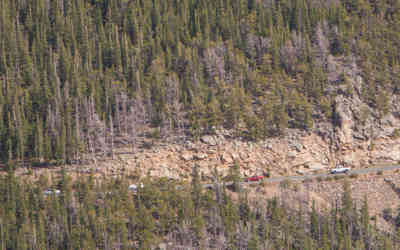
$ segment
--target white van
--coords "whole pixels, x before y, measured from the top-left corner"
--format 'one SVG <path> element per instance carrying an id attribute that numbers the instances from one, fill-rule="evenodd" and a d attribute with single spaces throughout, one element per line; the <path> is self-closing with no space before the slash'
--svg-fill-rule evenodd
<path id="1" fill-rule="evenodd" d="M 350 169 L 349 167 L 338 167 L 340 168 L 335 168 L 330 170 L 331 175 L 332 174 L 341 173 L 346 173 L 351 170 Z"/>

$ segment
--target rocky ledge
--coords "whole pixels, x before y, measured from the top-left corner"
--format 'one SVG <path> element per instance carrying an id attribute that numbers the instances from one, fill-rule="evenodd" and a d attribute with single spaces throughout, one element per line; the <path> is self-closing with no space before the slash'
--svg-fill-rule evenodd
<path id="1" fill-rule="evenodd" d="M 233 139 L 230 131 L 222 129 L 218 130 L 212 135 L 204 135 L 197 141 L 184 140 L 184 143 L 160 143 L 138 150 L 133 154 L 124 149 L 119 149 L 124 152 L 116 153 L 114 160 L 100 161 L 94 166 L 78 167 L 89 172 L 95 169 L 97 173 L 109 176 L 121 174 L 121 171 L 129 171 L 134 173 L 138 176 L 164 176 L 169 178 L 184 179 L 190 178 L 193 166 L 198 165 L 204 177 L 211 176 L 216 168 L 220 174 L 227 174 L 235 162 L 239 165 L 242 176 L 249 176 L 263 174 L 267 172 L 273 175 L 303 174 L 313 171 L 325 171 L 329 168 L 341 165 L 357 168 L 367 167 L 371 165 L 388 164 L 396 164 L 400 162 L 400 97 L 396 95 L 391 96 L 388 101 L 389 109 L 385 114 L 380 113 L 363 102 L 361 96 L 362 78 L 355 76 L 348 81 L 354 90 L 352 95 L 340 90 L 340 85 L 327 89 L 324 94 L 334 96 L 333 118 L 329 121 L 315 119 L 313 129 L 306 131 L 294 129 L 288 129 L 284 136 L 272 138 L 257 142 L 249 142 L 239 138 Z M 316 110 L 312 117 L 323 117 Z"/>
<path id="2" fill-rule="evenodd" d="M 397 164 L 400 160 L 400 140 L 389 137 L 382 137 L 371 140 L 353 140 L 342 143 L 334 143 L 329 137 L 325 137 L 315 132 L 307 132 L 295 130 L 288 130 L 286 137 L 274 138 L 256 142 L 229 139 L 225 134 L 229 132 L 225 132 L 204 136 L 197 142 L 188 141 L 183 144 L 169 144 L 155 145 L 149 149 L 142 149 L 134 154 L 128 153 L 117 153 L 114 160 L 98 161 L 95 172 L 109 176 L 118 175 L 126 171 L 134 173 L 138 176 L 145 176 L 166 177 L 176 179 L 189 179 L 194 166 L 198 165 L 202 175 L 206 178 L 212 176 L 215 167 L 222 176 L 228 174 L 230 169 L 235 163 L 239 164 L 242 176 L 258 175 L 268 173 L 273 176 L 281 175 L 304 174 L 315 171 L 324 171 L 339 164 L 356 168 L 360 168 L 380 164 Z M 94 166 L 86 166 L 87 171 L 93 170 Z"/>

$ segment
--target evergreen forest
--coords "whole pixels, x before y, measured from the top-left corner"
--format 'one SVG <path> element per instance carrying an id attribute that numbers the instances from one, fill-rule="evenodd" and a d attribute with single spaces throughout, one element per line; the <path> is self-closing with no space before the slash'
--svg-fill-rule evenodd
<path id="1" fill-rule="evenodd" d="M 310 131 L 316 122 L 322 121 L 335 123 L 335 95 L 352 96 L 356 90 L 351 83 L 354 79 L 361 79 L 363 100 L 373 112 L 365 114 L 378 119 L 390 111 L 389 99 L 400 92 L 400 1 L 394 0 L 130 0 L 1 0 L 0 6 L 0 162 L 11 164 L 76 163 L 84 161 L 86 155 L 112 155 L 115 145 L 122 144 L 135 148 L 138 140 L 148 128 L 154 129 L 153 135 L 159 138 L 184 137 L 196 138 L 222 127 L 233 130 L 237 136 L 253 140 L 284 134 L 287 127 Z M 327 92 L 331 86 L 342 86 L 332 92 Z"/>
<path id="2" fill-rule="evenodd" d="M 375 218 L 370 216 L 367 197 L 361 205 L 353 201 L 348 181 L 344 181 L 342 197 L 324 211 L 314 204 L 289 204 L 279 197 L 271 200 L 248 197 L 247 191 L 235 184 L 233 189 L 217 185 L 211 190 L 203 190 L 197 168 L 193 169 L 191 181 L 178 187 L 171 180 L 142 178 L 144 185 L 135 192 L 129 191 L 129 176 L 100 180 L 90 176 L 71 177 L 67 173 L 68 164 L 84 164 L 97 157 L 112 157 L 117 147 L 130 147 L 133 154 L 144 137 L 169 140 L 196 140 L 221 128 L 231 130 L 236 137 L 254 141 L 284 135 L 288 128 L 311 132 L 318 122 L 337 124 L 336 96 L 360 96 L 367 110 L 357 122 L 371 119 L 378 121 L 391 111 L 390 99 L 400 95 L 400 0 L 0 0 L 0 167 L 4 168 L 0 177 L 0 249 L 162 249 L 160 244 L 166 244 L 173 249 L 297 249 L 339 250 L 364 249 L 374 250 L 400 249 L 400 213 L 386 210 L 385 216 L 394 228 L 390 233 L 378 229 Z M 15 174 L 15 168 L 22 165 L 37 167 L 50 164 L 61 165 L 59 176 L 27 178 Z"/>
<path id="3" fill-rule="evenodd" d="M 224 187 L 211 190 L 202 190 L 200 183 L 200 175 L 194 170 L 192 182 L 179 191 L 176 185 L 163 178 L 155 181 L 144 180 L 144 186 L 139 188 L 136 193 L 128 191 L 129 178 L 114 179 L 97 182 L 91 177 L 80 177 L 74 181 L 62 171 L 59 178 L 48 179 L 45 175 L 35 181 L 27 181 L 11 172 L 1 177 L 0 186 L 0 249 L 132 249 L 247 249 L 254 250 L 258 249 L 341 250 L 389 250 L 400 249 L 400 233 L 392 234 L 380 231 L 376 225 L 376 217 L 370 217 L 367 198 L 360 204 L 352 199 L 350 184 L 346 179 L 343 183 L 344 191 L 332 205 L 330 210 L 317 208 L 313 201 L 309 210 L 307 204 L 295 204 L 276 198 L 270 200 L 262 199 L 250 199 L 245 190 L 237 190 L 238 199 L 231 199 L 231 191 Z M 400 213 L 393 215 L 394 226 L 400 231 Z M 44 195 L 44 188 L 58 188 L 62 192 Z M 300 210 L 294 210 L 293 206 L 299 206 Z"/>

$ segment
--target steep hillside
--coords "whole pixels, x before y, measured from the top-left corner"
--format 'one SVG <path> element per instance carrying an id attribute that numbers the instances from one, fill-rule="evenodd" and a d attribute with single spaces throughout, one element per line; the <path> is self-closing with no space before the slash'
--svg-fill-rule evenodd
<path id="1" fill-rule="evenodd" d="M 329 211 L 342 202 L 341 198 L 343 194 L 343 178 L 335 178 L 331 177 L 329 178 L 315 179 L 311 181 L 295 182 L 289 182 L 277 184 L 258 185 L 256 184 L 247 188 L 249 192 L 249 196 L 254 203 L 260 200 L 260 197 L 267 198 L 279 197 L 282 203 L 297 210 L 311 211 L 313 203 L 319 212 Z M 354 207 L 361 208 L 366 198 L 368 200 L 369 212 L 370 217 L 375 219 L 374 223 L 383 231 L 393 232 L 395 222 L 394 218 L 400 205 L 400 180 L 398 171 L 386 171 L 382 173 L 362 175 L 354 175 L 351 177 L 346 177 L 349 183 L 349 187 L 354 203 Z"/>
<path id="2" fill-rule="evenodd" d="M 325 151 L 311 160 L 320 164 L 334 164 L 341 160 L 356 165 L 362 165 L 361 160 L 398 159 L 394 138 L 399 137 L 400 97 L 400 50 L 400 10 L 398 0 L 354 1 L 284 0 L 280 1 L 230 0 L 204 1 L 185 0 L 141 1 L 137 0 L 79 1 L 44 1 L 3 0 L 0 4 L 0 34 L 0 52 L 0 158 L 3 163 L 23 165 L 50 163 L 86 164 L 94 162 L 104 155 L 112 156 L 119 147 L 128 147 L 137 152 L 147 131 L 152 130 L 147 136 L 181 144 L 185 141 L 195 141 L 207 134 L 212 136 L 222 128 L 230 131 L 229 140 L 246 141 L 287 141 L 292 146 L 292 137 L 305 134 L 321 147 L 314 150 Z M 289 146 L 269 145 L 274 150 L 283 146 L 276 164 L 281 165 L 284 152 L 290 153 Z"/>

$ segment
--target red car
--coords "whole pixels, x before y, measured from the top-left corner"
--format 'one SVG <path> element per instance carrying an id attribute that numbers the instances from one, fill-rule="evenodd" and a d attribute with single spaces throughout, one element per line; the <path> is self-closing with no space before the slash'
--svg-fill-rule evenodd
<path id="1" fill-rule="evenodd" d="M 250 177 L 246 179 L 247 182 L 254 181 L 259 181 L 263 179 L 265 177 L 263 176 L 252 176 L 254 177 Z"/>

